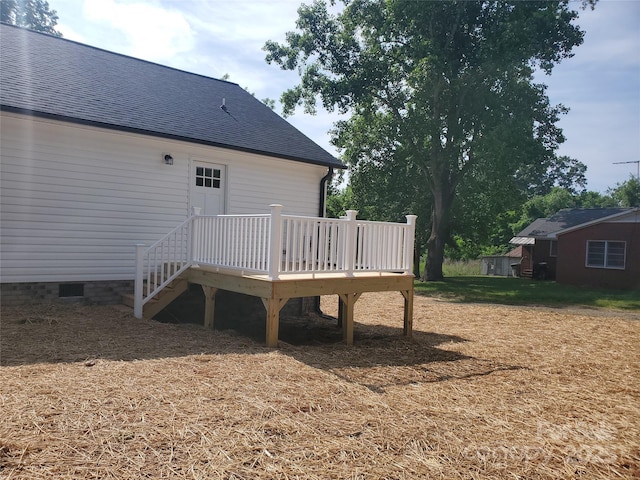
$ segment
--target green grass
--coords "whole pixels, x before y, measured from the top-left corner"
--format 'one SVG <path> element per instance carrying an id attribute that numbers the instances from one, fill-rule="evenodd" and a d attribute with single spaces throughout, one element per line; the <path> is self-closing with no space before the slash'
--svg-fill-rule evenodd
<path id="1" fill-rule="evenodd" d="M 588 289 L 544 281 L 535 281 L 517 278 L 486 276 L 451 276 L 440 282 L 416 282 L 415 287 L 416 294 L 431 296 L 443 297 L 452 301 L 465 302 L 492 303 L 512 305 L 541 305 L 554 306 L 593 307 L 626 310 L 640 310 L 640 290 L 631 291 L 592 289 Z"/>
<path id="2" fill-rule="evenodd" d="M 458 276 L 481 275 L 481 260 L 462 260 L 458 261 L 447 259 L 445 259 L 443 263 L 443 273 L 446 277 L 453 276 Z"/>
<path id="3" fill-rule="evenodd" d="M 445 277 L 459 276 L 480 275 L 481 273 L 481 260 L 453 260 L 445 258 L 442 267 Z M 424 272 L 426 264 L 426 257 L 422 257 L 420 265 L 420 271 Z"/>

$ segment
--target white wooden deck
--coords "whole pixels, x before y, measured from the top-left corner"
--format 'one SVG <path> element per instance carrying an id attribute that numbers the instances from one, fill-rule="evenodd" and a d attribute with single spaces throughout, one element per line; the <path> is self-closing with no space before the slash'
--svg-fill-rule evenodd
<path id="1" fill-rule="evenodd" d="M 261 297 L 266 310 L 266 344 L 274 348 L 278 343 L 279 311 L 290 298 L 335 295 L 339 297 L 344 341 L 350 345 L 353 341 L 354 305 L 363 292 L 398 291 L 405 297 L 404 333 L 411 336 L 414 278 L 412 274 L 415 216 L 407 216 L 407 224 L 357 221 L 355 211 L 349 211 L 345 219 L 332 219 L 281 215 L 281 205 L 272 205 L 269 215 L 215 216 L 195 215 L 150 247 L 137 246 L 136 282 L 134 296 L 134 315 L 142 318 L 144 305 L 179 277 L 201 285 L 205 293 L 205 326 L 213 327 L 216 292 L 220 289 Z"/>

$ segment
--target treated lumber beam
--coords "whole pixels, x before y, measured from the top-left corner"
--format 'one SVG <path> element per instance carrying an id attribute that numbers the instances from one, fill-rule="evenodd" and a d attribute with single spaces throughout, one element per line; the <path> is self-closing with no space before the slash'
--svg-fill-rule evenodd
<path id="1" fill-rule="evenodd" d="M 271 290 L 272 292 L 271 282 L 265 280 L 244 276 L 213 272 L 205 269 L 197 268 L 191 268 L 188 272 L 188 277 L 190 282 L 208 286 L 220 289 L 264 298 L 271 297 Z"/>
<path id="2" fill-rule="evenodd" d="M 291 298 L 338 294 L 349 292 L 359 293 L 366 292 L 391 291 L 401 291 L 412 287 L 414 280 L 413 276 L 401 275 L 391 275 L 342 277 L 304 278 L 293 275 L 287 277 L 281 276 L 279 280 L 273 282 L 274 296 Z"/>

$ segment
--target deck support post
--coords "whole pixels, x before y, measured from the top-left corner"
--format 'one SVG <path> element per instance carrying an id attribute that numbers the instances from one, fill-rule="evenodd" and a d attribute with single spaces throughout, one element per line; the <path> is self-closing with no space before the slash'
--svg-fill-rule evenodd
<path id="1" fill-rule="evenodd" d="M 414 293 L 413 288 L 401 291 L 404 298 L 404 327 L 403 332 L 405 337 L 412 338 L 413 318 L 413 299 Z"/>
<path id="2" fill-rule="evenodd" d="M 215 297 L 217 293 L 218 289 L 210 286 L 201 285 L 205 296 L 205 304 L 204 323 L 204 327 L 208 329 L 213 329 L 214 325 L 215 303 Z"/>
<path id="3" fill-rule="evenodd" d="M 261 298 L 266 310 L 266 346 L 270 348 L 276 348 L 278 343 L 279 317 L 279 312 L 289 299 L 287 298 Z"/>
<path id="4" fill-rule="evenodd" d="M 347 345 L 353 345 L 354 327 L 354 307 L 355 303 L 361 296 L 362 292 L 359 293 L 349 293 L 339 294 L 341 307 L 339 307 L 339 322 L 341 323 L 343 335 L 343 339 Z"/>

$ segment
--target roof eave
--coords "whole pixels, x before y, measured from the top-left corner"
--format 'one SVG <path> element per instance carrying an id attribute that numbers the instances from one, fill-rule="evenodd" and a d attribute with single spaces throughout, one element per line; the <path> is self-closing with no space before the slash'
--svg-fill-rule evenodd
<path id="1" fill-rule="evenodd" d="M 577 225 L 563 229 L 548 233 L 546 238 L 557 238 L 557 236 L 573 231 L 588 227 L 592 225 L 612 220 L 618 217 L 630 214 L 636 212 L 640 212 L 640 207 L 632 207 L 628 210 L 620 212 L 604 217 L 593 220 Z"/>
<path id="2" fill-rule="evenodd" d="M 90 126 L 112 130 L 139 134 L 203 145 L 216 147 L 268 156 L 281 159 L 316 165 L 341 169 L 346 169 L 349 167 L 337 159 L 333 162 L 326 162 L 319 160 L 275 153 L 271 152 L 241 147 L 193 138 L 186 137 L 130 127 L 72 117 L 5 105 L 0 105 L 0 111 L 22 114 L 39 118 L 49 119 L 81 125 Z"/>

